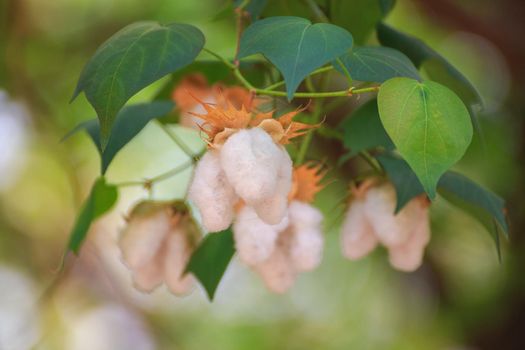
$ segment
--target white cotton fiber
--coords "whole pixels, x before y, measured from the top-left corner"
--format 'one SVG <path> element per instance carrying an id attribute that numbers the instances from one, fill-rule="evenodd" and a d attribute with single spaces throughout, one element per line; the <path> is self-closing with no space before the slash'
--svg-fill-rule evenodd
<path id="1" fill-rule="evenodd" d="M 204 228 L 210 232 L 214 232 L 221 231 L 229 227 L 233 219 L 234 213 L 234 205 L 237 201 L 237 197 L 232 187 L 228 182 L 221 168 L 219 155 L 216 150 L 208 150 L 197 164 L 192 182 L 189 189 L 189 199 L 196 205 L 200 212 Z"/>
<path id="2" fill-rule="evenodd" d="M 266 260 L 255 267 L 256 272 L 260 275 L 268 289 L 273 292 L 281 294 L 284 293 L 294 285 L 296 273 L 285 251 L 280 247 L 275 249 L 271 256 Z"/>
<path id="3" fill-rule="evenodd" d="M 191 274 L 184 275 L 185 268 L 191 256 L 192 250 L 192 246 L 188 240 L 189 238 L 185 232 L 180 229 L 177 229 L 172 232 L 169 235 L 166 242 L 166 256 L 164 262 L 164 277 L 166 285 L 171 292 L 176 295 L 183 295 L 189 293 L 193 284 L 193 278 Z"/>
<path id="4" fill-rule="evenodd" d="M 143 216 L 139 215 L 131 218 L 122 234 L 119 244 L 122 252 L 123 258 L 129 268 L 134 269 L 147 265 L 157 254 L 166 235 L 169 231 L 171 226 L 171 214 L 167 211 L 162 209 Z"/>
<path id="5" fill-rule="evenodd" d="M 308 271 L 314 269 L 320 264 L 322 257 L 324 238 L 321 230 L 322 214 L 318 209 L 306 203 L 298 201 L 292 201 L 289 206 L 289 210 L 290 228 L 292 233 L 289 251 L 291 262 L 297 271 Z"/>
<path id="6" fill-rule="evenodd" d="M 131 271 L 134 285 L 137 290 L 144 292 L 149 293 L 161 285 L 164 279 L 164 253 L 161 249 L 151 261 L 144 265 L 140 267 L 136 268 Z"/>
<path id="7" fill-rule="evenodd" d="M 274 143 L 270 135 L 260 128 L 254 128 L 241 130 L 229 137 L 220 150 L 220 157 L 222 167 L 230 184 L 234 187 L 235 191 L 246 203 L 250 205 L 258 203 L 274 194 L 277 183 L 277 179 L 282 157 L 282 151 L 281 147 Z"/>
<path id="8" fill-rule="evenodd" d="M 233 226 L 236 249 L 240 259 L 248 265 L 256 265 L 267 259 L 271 255 L 275 248 L 278 232 L 283 229 L 288 225 L 288 219 L 285 217 L 280 225 L 268 225 L 260 219 L 252 208 L 248 206 L 244 206 L 239 212 Z"/>
<path id="9" fill-rule="evenodd" d="M 341 239 L 342 252 L 345 257 L 351 260 L 357 260 L 369 254 L 376 246 L 378 242 L 373 230 L 364 211 L 364 204 L 362 200 L 354 200 L 351 204 L 347 212 L 342 226 Z"/>
<path id="10" fill-rule="evenodd" d="M 401 245 L 389 247 L 389 260 L 392 266 L 397 269 L 403 271 L 407 271 L 407 272 L 416 270 L 421 264 L 423 259 L 424 250 L 430 239 L 430 231 L 428 215 L 428 209 L 425 207 L 415 219 L 417 222 L 408 240 Z"/>
<path id="11" fill-rule="evenodd" d="M 398 245 L 406 241 L 414 226 L 414 222 L 412 218 L 413 203 L 409 202 L 400 212 L 394 214 L 396 203 L 396 195 L 394 187 L 390 183 L 386 183 L 377 187 L 370 188 L 366 194 L 365 201 L 365 213 L 379 240 L 386 246 L 393 246 Z"/>
<path id="12" fill-rule="evenodd" d="M 289 207 L 289 212 L 290 220 L 296 228 L 300 228 L 305 227 L 309 228 L 318 226 L 321 224 L 323 217 L 322 213 L 316 208 L 307 203 L 295 200 L 290 202 Z"/>
<path id="13" fill-rule="evenodd" d="M 294 232 L 290 252 L 291 261 L 295 269 L 300 272 L 306 271 L 310 271 L 318 267 L 322 259 L 324 239 L 323 235 L 320 229 L 316 227 L 317 228 L 303 228 Z"/>
<path id="14" fill-rule="evenodd" d="M 258 216 L 265 222 L 269 224 L 276 224 L 280 223 L 287 213 L 288 199 L 288 195 L 291 189 L 292 181 L 292 161 L 287 152 L 283 147 L 281 150 L 281 162 L 278 173 L 274 194 L 270 197 L 260 202 L 253 205 L 254 208 Z"/>

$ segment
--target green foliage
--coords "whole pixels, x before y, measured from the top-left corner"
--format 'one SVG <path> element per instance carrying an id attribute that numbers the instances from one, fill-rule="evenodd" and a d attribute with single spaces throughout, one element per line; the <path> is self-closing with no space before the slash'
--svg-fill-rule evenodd
<path id="1" fill-rule="evenodd" d="M 363 45 L 374 31 L 375 27 L 381 20 L 391 9 L 395 2 L 391 0 L 330 0 L 330 18 L 333 23 L 346 29 L 353 34 L 356 44 Z"/>
<path id="2" fill-rule="evenodd" d="M 378 39 L 382 45 L 394 48 L 402 52 L 409 57 L 418 68 L 424 68 L 427 73 L 429 78 L 450 88 L 460 97 L 467 106 L 474 104 L 482 104 L 481 98 L 477 91 L 464 75 L 460 72 L 442 56 L 431 48 L 421 40 L 412 36 L 402 33 L 382 23 L 377 26 Z"/>
<path id="3" fill-rule="evenodd" d="M 165 26 L 154 22 L 139 22 L 125 27 L 110 38 L 99 48 L 84 68 L 74 93 L 73 100 L 82 90 L 96 111 L 100 122 L 101 140 L 102 150 L 106 147 L 116 115 L 129 98 L 142 89 L 165 75 L 185 66 L 193 61 L 204 45 L 204 36 L 197 28 L 186 24 L 170 24 Z"/>
<path id="4" fill-rule="evenodd" d="M 417 70 L 409 58 L 402 53 L 392 48 L 376 46 L 366 46 L 364 47 L 355 47 L 350 51 L 340 57 L 341 61 L 349 72 L 353 79 L 366 82 L 382 82 L 395 77 L 406 77 L 421 80 Z M 342 71 L 339 65 L 334 63 L 335 68 Z"/>
<path id="5" fill-rule="evenodd" d="M 223 231 L 215 233 L 209 233 L 204 239 L 198 248 L 194 252 L 188 265 L 186 271 L 191 273 L 198 279 L 205 289 L 210 300 L 213 300 L 214 295 L 220 281 L 229 264 L 229 263 L 235 252 L 232 229 L 228 229 Z"/>
<path id="6" fill-rule="evenodd" d="M 415 80 L 406 78 L 395 78 L 386 82 L 381 86 L 378 96 L 379 113 L 385 129 L 400 153 L 417 175 L 430 198 L 434 199 L 438 180 L 445 171 L 462 157 L 471 141 L 472 137 L 472 126 L 467 109 L 459 98 L 447 88 L 435 82 L 427 81 L 421 83 Z"/>
<path id="7" fill-rule="evenodd" d="M 384 169 L 395 188 L 397 201 L 396 204 L 395 213 L 397 213 L 413 198 L 425 192 L 423 186 L 408 164 L 402 159 L 390 154 L 383 154 L 381 155 L 377 155 L 376 158 Z"/>
<path id="8" fill-rule="evenodd" d="M 380 147 L 390 150 L 394 147 L 381 122 L 379 115 L 377 104 L 377 100 L 374 99 L 367 102 L 354 111 L 351 116 L 344 121 L 341 126 L 344 135 L 343 144 L 350 152 L 349 156 L 355 156 L 360 152 L 369 149 Z"/>
<path id="9" fill-rule="evenodd" d="M 68 245 L 68 249 L 78 254 L 81 246 L 84 241 L 92 222 L 110 210 L 116 202 L 118 195 L 117 187 L 106 183 L 104 177 L 100 177 L 95 181 L 90 194 L 84 203 L 70 235 L 70 239 Z"/>
<path id="10" fill-rule="evenodd" d="M 482 211 L 484 215 L 493 219 L 502 230 L 502 231 L 508 238 L 508 226 L 505 212 L 506 212 L 504 200 L 492 192 L 479 185 L 461 174 L 455 172 L 449 171 L 439 180 L 439 193 L 456 205 L 459 201 L 465 204 L 473 206 Z M 491 225 L 487 227 L 489 231 L 493 232 L 494 227 Z M 485 222 L 481 221 L 487 226 Z"/>
<path id="11" fill-rule="evenodd" d="M 244 11 L 248 12 L 250 14 L 252 21 L 254 21 L 259 17 L 266 6 L 268 2 L 268 0 L 248 0 L 248 4 L 244 7 Z M 234 6 L 237 7 L 241 6 L 244 2 L 246 0 L 234 0 Z"/>
<path id="12" fill-rule="evenodd" d="M 86 130 L 89 135 L 95 144 L 101 156 L 101 173 L 104 174 L 111 163 L 116 154 L 144 128 L 149 121 L 163 116 L 169 113 L 173 109 L 174 103 L 167 101 L 155 101 L 155 102 L 131 105 L 124 107 L 117 115 L 115 121 L 114 126 L 105 149 L 103 149 L 100 140 L 100 125 L 97 119 L 88 120 L 78 125 L 64 137 L 64 139 L 81 130 Z"/>
<path id="13" fill-rule="evenodd" d="M 287 100 L 291 100 L 301 81 L 312 71 L 342 55 L 345 51 L 351 48 L 353 42 L 351 34 L 342 28 L 331 24 L 323 23 L 313 24 L 305 18 L 284 16 L 267 18 L 256 22 L 247 28 L 242 35 L 238 57 L 241 58 L 258 53 L 262 54 L 277 67 L 284 77 L 286 84 Z"/>

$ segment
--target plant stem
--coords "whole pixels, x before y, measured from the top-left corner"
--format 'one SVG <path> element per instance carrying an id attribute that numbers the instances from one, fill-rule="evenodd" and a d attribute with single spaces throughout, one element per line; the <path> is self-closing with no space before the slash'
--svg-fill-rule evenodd
<path id="1" fill-rule="evenodd" d="M 341 60 L 340 58 L 336 58 L 336 61 L 343 71 L 344 75 L 347 77 L 349 84 L 351 84 L 353 80 L 348 70 Z"/>
<path id="2" fill-rule="evenodd" d="M 231 69 L 237 79 L 243 86 L 257 94 L 263 95 L 283 97 L 287 97 L 287 93 L 283 91 L 274 91 L 270 89 L 263 89 L 254 87 L 242 74 L 237 66 L 218 54 L 210 50 L 205 48 L 204 51 L 212 55 L 218 59 Z M 295 98 L 316 98 L 339 97 L 348 97 L 357 94 L 379 91 L 379 87 L 371 87 L 356 89 L 352 87 L 346 90 L 333 91 L 329 92 L 297 92 L 292 96 Z M 321 73 L 330 70 L 328 67 L 323 67 L 311 73 Z M 271 85 L 270 88 L 275 88 L 276 83 Z"/>
<path id="3" fill-rule="evenodd" d="M 164 124 L 159 122 L 159 124 L 165 133 L 169 136 L 171 140 L 175 142 L 180 149 L 189 157 L 193 160 L 194 158 L 195 160 L 195 156 L 193 152 L 175 133 L 168 129 L 168 127 Z"/>
<path id="4" fill-rule="evenodd" d="M 381 174 L 385 173 L 384 172 L 382 168 L 372 156 L 366 151 L 360 151 L 359 154 L 375 171 Z"/>
<path id="5" fill-rule="evenodd" d="M 319 22 L 321 22 L 328 23 L 329 21 L 325 14 L 324 13 L 319 7 L 315 0 L 303 0 L 303 1 L 309 8 Z"/>

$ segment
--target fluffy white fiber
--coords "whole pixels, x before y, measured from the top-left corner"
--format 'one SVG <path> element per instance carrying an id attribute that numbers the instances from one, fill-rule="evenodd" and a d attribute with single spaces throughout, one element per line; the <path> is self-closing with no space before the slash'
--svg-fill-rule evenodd
<path id="1" fill-rule="evenodd" d="M 248 265 L 252 266 L 260 263 L 269 258 L 275 248 L 276 241 L 279 233 L 282 230 L 288 225 L 288 219 L 284 218 L 281 224 L 277 225 L 271 225 L 267 224 L 260 219 L 252 208 L 248 206 L 244 206 L 238 214 L 233 227 L 236 249 L 241 260 Z"/>
<path id="2" fill-rule="evenodd" d="M 288 199 L 288 193 L 290 192 L 292 183 L 292 161 L 287 151 L 283 147 L 281 150 L 281 157 L 280 166 L 278 170 L 276 184 L 273 195 L 265 199 L 258 203 L 252 204 L 258 216 L 264 221 L 270 224 L 277 224 L 281 222 L 287 213 Z"/>
<path id="3" fill-rule="evenodd" d="M 193 250 L 191 232 L 185 232 L 184 220 L 174 220 L 173 214 L 166 208 L 160 208 L 145 215 L 138 214 L 131 218 L 120 239 L 120 246 L 125 264 L 131 270 L 134 284 L 137 289 L 144 292 L 151 292 L 164 282 L 173 294 L 184 294 L 190 291 L 193 279 L 190 275 L 184 276 L 183 273 Z"/>
<path id="4" fill-rule="evenodd" d="M 222 170 L 218 151 L 214 150 L 210 150 L 204 154 L 197 164 L 192 182 L 189 189 L 189 199 L 195 203 L 199 210 L 202 218 L 202 223 L 205 229 L 210 232 L 214 232 L 221 231 L 229 227 L 232 222 L 234 214 L 234 206 L 237 201 L 237 197 L 233 189 Z"/>
<path id="5" fill-rule="evenodd" d="M 260 275 L 268 289 L 273 292 L 281 294 L 284 293 L 293 286 L 296 275 L 296 271 L 291 263 L 287 252 L 280 247 L 278 247 L 268 259 L 255 267 L 256 272 Z"/>
<path id="6" fill-rule="evenodd" d="M 354 200 L 347 211 L 342 227 L 341 244 L 343 255 L 350 260 L 357 260 L 369 254 L 377 245 L 378 241 L 374 233 L 373 229 L 364 213 L 364 203 L 360 200 Z"/>
<path id="7" fill-rule="evenodd" d="M 320 263 L 322 258 L 324 239 L 321 228 L 322 214 L 318 209 L 306 203 L 295 201 L 291 201 L 289 208 L 289 215 L 291 224 L 292 236 L 290 247 L 290 258 L 293 265 L 297 271 L 309 271 L 315 269 Z"/>
<path id="8" fill-rule="evenodd" d="M 263 200 L 272 196 L 275 192 L 279 172 L 282 160 L 282 148 L 273 141 L 270 135 L 260 128 L 254 128 L 241 130 L 229 137 L 220 150 L 220 157 L 222 167 L 230 184 L 234 187 L 236 193 L 240 197 L 249 205 L 260 203 Z"/>
<path id="9" fill-rule="evenodd" d="M 430 232 L 428 212 L 428 207 L 422 203 L 421 198 L 414 198 L 395 216 L 394 212 L 396 201 L 395 190 L 391 184 L 387 183 L 368 190 L 363 198 L 354 199 L 348 210 L 343 224 L 341 237 L 343 254 L 349 259 L 354 260 L 365 256 L 380 242 L 388 249 L 390 264 L 395 268 L 402 271 L 414 271 L 422 264 L 424 250 L 430 239 Z"/>

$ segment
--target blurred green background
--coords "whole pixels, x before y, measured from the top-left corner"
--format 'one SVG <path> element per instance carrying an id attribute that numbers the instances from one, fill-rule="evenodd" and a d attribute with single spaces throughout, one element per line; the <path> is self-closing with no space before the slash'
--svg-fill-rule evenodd
<path id="1" fill-rule="evenodd" d="M 511 225 L 511 241 L 503 243 L 503 260 L 500 265 L 491 238 L 476 221 L 438 199 L 432 209 L 432 239 L 426 253 L 424 267 L 408 275 L 391 270 L 381 250 L 357 263 L 344 260 L 339 251 L 339 237 L 335 227 L 328 231 L 324 261 L 319 269 L 301 276 L 291 292 L 281 297 L 270 294 L 256 276 L 234 259 L 220 285 L 214 302 L 210 304 L 201 290 L 181 299 L 161 289 L 148 296 L 133 291 L 129 274 L 120 261 L 116 240 L 126 210 L 138 199 L 148 195 L 142 189 L 124 189 L 117 208 L 95 225 L 78 261 L 51 289 L 74 218 L 98 171 L 97 151 L 86 135 L 79 135 L 61 144 L 59 139 L 79 122 L 94 117 L 94 112 L 83 97 L 69 105 L 69 100 L 82 67 L 101 42 L 127 24 L 139 20 L 179 21 L 194 24 L 204 32 L 208 47 L 230 58 L 235 49 L 235 24 L 233 16 L 215 17 L 225 6 L 225 1 L 123 0 L 0 0 L 0 212 L 0 349 L 331 349 L 525 349 L 525 242 L 521 233 L 525 226 L 523 173 L 525 160 L 522 117 L 525 110 L 525 42 L 524 3 L 519 0 L 400 0 L 386 21 L 404 31 L 421 37 L 459 68 L 478 87 L 487 105 L 480 118 L 484 134 L 476 139 L 457 168 L 507 199 Z M 107 173 L 110 181 L 135 180 L 161 173 L 182 161 L 184 156 L 154 122 L 149 124 L 117 157 Z M 154 187 L 153 197 L 164 199 L 181 197 L 191 172 L 187 171 Z M 146 100 L 162 87 L 163 80 L 135 96 L 134 101 Z M 194 132 L 177 129 L 196 150 L 203 144 Z M 367 1 L 347 0 L 356 2 L 356 21 L 366 10 Z M 301 1 L 274 1 L 270 6 L 299 5 Z"/>

